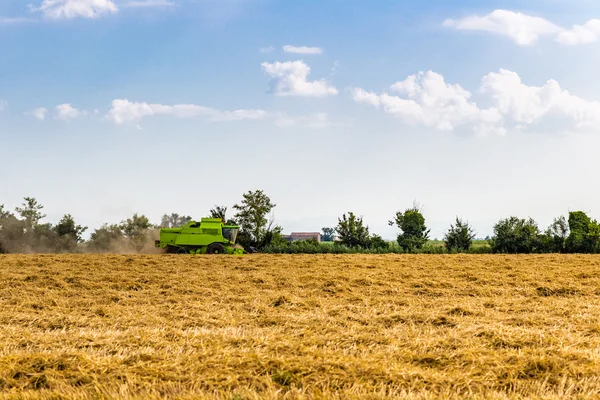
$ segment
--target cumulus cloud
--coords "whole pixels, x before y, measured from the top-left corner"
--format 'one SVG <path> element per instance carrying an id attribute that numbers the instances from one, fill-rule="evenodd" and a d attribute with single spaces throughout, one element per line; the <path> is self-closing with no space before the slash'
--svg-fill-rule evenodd
<path id="1" fill-rule="evenodd" d="M 56 114 L 55 118 L 61 120 L 69 120 L 78 118 L 79 117 L 88 114 L 84 111 L 79 110 L 73 107 L 71 104 L 66 103 L 55 106 Z"/>
<path id="2" fill-rule="evenodd" d="M 46 108 L 42 107 L 38 108 L 36 108 L 28 112 L 27 115 L 30 115 L 39 120 L 44 120 L 48 111 Z"/>
<path id="3" fill-rule="evenodd" d="M 488 107 L 484 108 L 471 100 L 472 94 L 460 86 L 446 83 L 443 76 L 431 71 L 410 76 L 406 79 L 391 86 L 390 91 L 396 94 L 369 92 L 359 88 L 353 89 L 353 97 L 356 102 L 371 105 L 397 117 L 406 124 L 433 128 L 443 131 L 451 131 L 468 129 L 478 134 L 503 134 L 509 131 L 532 131 L 544 133 L 565 132 L 585 132 L 598 130 L 600 123 L 600 102 L 586 100 L 570 93 L 560 87 L 559 83 L 554 80 L 548 80 L 542 87 L 531 86 L 524 84 L 518 74 L 502 68 L 499 72 L 490 73 L 483 77 L 479 90 L 482 100 Z"/>
<path id="4" fill-rule="evenodd" d="M 283 49 L 285 53 L 301 54 L 308 55 L 316 55 L 321 54 L 323 53 L 323 49 L 318 47 L 296 46 L 290 45 L 284 45 Z"/>
<path id="5" fill-rule="evenodd" d="M 167 105 L 159 104 L 151 104 L 143 102 L 132 102 L 126 99 L 114 99 L 110 110 L 107 115 L 108 119 L 118 125 L 126 123 L 137 123 L 145 117 L 159 115 L 167 115 L 180 118 L 186 118 L 202 116 L 214 121 L 229 121 L 250 119 L 251 120 L 256 120 L 265 118 L 267 114 L 264 110 L 245 110 L 223 111 L 208 107 L 200 106 L 192 104 Z"/>
<path id="6" fill-rule="evenodd" d="M 560 129 L 566 131 L 583 131 L 598 130 L 600 125 L 600 101 L 589 101 L 571 94 L 566 90 L 562 89 L 556 80 L 548 80 L 543 86 L 537 87 L 524 84 L 518 74 L 508 70 L 502 69 L 497 73 L 491 73 L 482 78 L 481 92 L 490 96 L 494 105 L 505 117 L 508 121 L 513 123 L 516 128 L 523 129 L 530 129 L 535 128 L 546 131 Z"/>
<path id="7" fill-rule="evenodd" d="M 271 78 L 270 84 L 272 93 L 279 96 L 323 97 L 338 94 L 338 90 L 334 87 L 324 80 L 312 81 L 307 81 L 311 70 L 309 66 L 302 61 L 288 61 L 290 62 L 261 63 L 263 71 Z"/>
<path id="8" fill-rule="evenodd" d="M 264 47 L 260 49 L 260 52 L 263 53 L 270 53 L 274 51 L 274 47 L 272 46 L 266 46 L 268 47 Z"/>
<path id="9" fill-rule="evenodd" d="M 172 7 L 176 5 L 174 2 L 166 0 L 131 0 L 123 3 L 123 7 L 130 8 L 149 8 L 168 7 Z"/>
<path id="10" fill-rule="evenodd" d="M 556 41 L 565 45 L 579 45 L 597 42 L 600 38 L 600 19 L 593 19 L 582 25 L 576 25 L 572 27 L 572 29 L 563 31 L 557 36 Z"/>
<path id="11" fill-rule="evenodd" d="M 496 10 L 491 13 L 483 16 L 470 16 L 459 20 L 451 19 L 444 20 L 443 26 L 450 27 L 461 30 L 485 31 L 511 37 L 518 45 L 531 45 L 536 43 L 540 36 L 551 35 L 558 35 L 563 29 L 543 18 L 524 14 L 507 10 Z"/>
<path id="12" fill-rule="evenodd" d="M 431 71 L 413 75 L 391 86 L 389 91 L 395 94 L 386 93 L 378 94 L 358 88 L 353 90 L 353 99 L 357 102 L 371 105 L 397 117 L 407 124 L 415 126 L 419 125 L 444 131 L 453 131 L 460 127 L 465 127 L 477 133 L 491 133 L 504 134 L 504 129 L 502 125 L 503 118 L 500 112 L 495 108 L 481 109 L 470 99 L 472 94 L 458 85 L 447 84 L 443 76 Z"/>
<path id="13" fill-rule="evenodd" d="M 111 0 L 44 0 L 39 7 L 31 7 L 32 11 L 42 12 L 45 17 L 52 19 L 71 19 L 79 17 L 86 18 L 96 18 L 108 14 L 118 12 L 118 6 Z"/>
<path id="14" fill-rule="evenodd" d="M 596 42 L 600 40 L 600 19 L 591 19 L 583 25 L 575 25 L 570 29 L 566 29 L 543 18 L 506 10 L 496 10 L 491 13 L 483 16 L 471 16 L 461 19 L 448 19 L 443 22 L 444 26 L 461 30 L 485 31 L 510 37 L 517 45 L 527 46 L 535 44 L 541 36 L 553 36 L 558 43 L 565 45 L 582 45 Z"/>

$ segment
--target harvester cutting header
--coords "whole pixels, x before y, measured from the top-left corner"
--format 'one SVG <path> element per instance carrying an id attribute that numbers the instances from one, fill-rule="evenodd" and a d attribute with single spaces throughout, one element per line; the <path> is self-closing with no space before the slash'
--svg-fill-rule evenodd
<path id="1" fill-rule="evenodd" d="M 221 218 L 202 218 L 200 222 L 191 221 L 186 224 L 188 225 L 177 228 L 162 228 L 160 231 L 160 240 L 155 240 L 155 246 L 164 249 L 169 253 L 184 254 L 243 254 L 245 250 L 240 246 L 236 245 L 236 240 L 240 227 L 233 225 L 226 225 Z"/>

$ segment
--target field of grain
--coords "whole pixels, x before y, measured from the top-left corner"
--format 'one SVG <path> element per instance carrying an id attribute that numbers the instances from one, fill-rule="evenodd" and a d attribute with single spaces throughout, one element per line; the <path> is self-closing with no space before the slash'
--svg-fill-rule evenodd
<path id="1" fill-rule="evenodd" d="M 0 255 L 0 398 L 28 399 L 149 398 L 216 398 L 220 399 L 321 398 L 360 399 L 399 398 L 591 398 L 600 396 L 600 256 L 387 255 L 223 256 Z"/>

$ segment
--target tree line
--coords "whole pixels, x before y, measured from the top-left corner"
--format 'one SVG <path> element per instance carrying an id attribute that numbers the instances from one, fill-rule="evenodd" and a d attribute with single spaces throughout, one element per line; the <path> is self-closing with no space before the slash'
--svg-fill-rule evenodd
<path id="1" fill-rule="evenodd" d="M 498 221 L 493 228 L 493 236 L 488 239 L 485 246 L 474 246 L 475 232 L 468 222 L 457 217 L 447 230 L 443 239 L 443 246 L 431 246 L 429 236 L 430 232 L 421 208 L 416 204 L 394 215 L 388 224 L 397 227 L 399 232 L 395 243 L 390 243 L 377 234 L 372 234 L 362 218 L 353 212 L 348 212 L 339 217 L 336 226 L 322 228 L 322 238 L 333 245 L 324 245 L 312 240 L 289 243 L 282 234 L 282 227 L 275 223 L 273 211 L 276 206 L 261 189 L 244 193 L 240 202 L 234 205 L 232 215 L 228 215 L 228 206 L 216 206 L 208 211 L 207 215 L 213 218 L 220 218 L 228 224 L 241 226 L 237 242 L 245 248 L 270 253 L 351 253 L 355 252 L 388 253 L 465 253 L 469 252 L 521 254 L 526 253 L 600 253 L 600 224 L 582 211 L 569 212 L 568 217 L 560 216 L 545 230 L 541 230 L 532 218 L 523 219 L 513 216 Z M 154 242 L 161 228 L 173 228 L 185 225 L 192 220 L 191 216 L 174 213 L 163 215 L 159 224 L 152 224 L 145 215 L 134 214 L 118 223 L 105 224 L 91 232 L 89 239 L 84 240 L 84 235 L 88 228 L 77 224 L 71 214 L 66 214 L 56 225 L 42 222 L 47 216 L 43 212 L 44 207 L 33 197 L 25 197 L 22 205 L 10 211 L 0 204 L 0 253 L 68 253 L 87 252 L 98 253 L 121 252 L 148 252 L 154 250 Z"/>

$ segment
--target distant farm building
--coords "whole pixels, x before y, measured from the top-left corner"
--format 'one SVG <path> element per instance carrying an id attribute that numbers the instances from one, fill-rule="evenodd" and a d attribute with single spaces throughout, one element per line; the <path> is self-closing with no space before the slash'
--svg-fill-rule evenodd
<path id="1" fill-rule="evenodd" d="M 291 242 L 313 239 L 317 240 L 317 242 L 321 242 L 321 234 L 318 232 L 294 232 L 289 235 L 285 236 L 286 240 L 287 240 Z"/>

